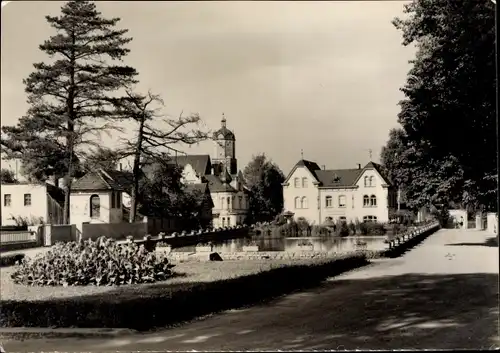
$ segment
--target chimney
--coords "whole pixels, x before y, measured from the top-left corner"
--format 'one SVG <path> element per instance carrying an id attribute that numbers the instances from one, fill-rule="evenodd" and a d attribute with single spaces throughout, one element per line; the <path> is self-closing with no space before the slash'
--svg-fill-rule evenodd
<path id="1" fill-rule="evenodd" d="M 361 167 L 361 164 L 358 164 L 358 168 L 360 171 Z"/>

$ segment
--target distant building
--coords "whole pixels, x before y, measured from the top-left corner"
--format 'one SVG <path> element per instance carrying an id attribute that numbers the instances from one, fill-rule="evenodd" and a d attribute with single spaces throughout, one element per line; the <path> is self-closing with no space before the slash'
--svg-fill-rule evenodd
<path id="1" fill-rule="evenodd" d="M 325 222 L 340 220 L 351 221 L 366 221 L 389 222 L 389 208 L 397 208 L 397 191 L 391 184 L 383 172 L 381 166 L 373 162 L 369 162 L 362 168 L 360 164 L 357 169 L 347 169 L 325 170 L 320 168 L 317 163 L 302 159 L 293 168 L 283 184 L 284 209 L 288 212 L 294 214 L 294 218 L 305 217 L 309 222 L 319 225 Z"/>
<path id="2" fill-rule="evenodd" d="M 236 155 L 236 139 L 234 133 L 227 128 L 226 123 L 226 119 L 224 116 L 221 121 L 221 128 L 213 133 L 214 145 L 214 149 L 212 158 L 208 155 L 193 155 L 179 156 L 174 158 L 171 163 L 175 163 L 183 169 L 183 183 L 188 184 L 207 184 L 212 200 L 214 206 L 212 212 L 213 219 L 211 224 L 215 227 L 221 227 L 235 225 L 241 225 L 245 223 L 248 214 L 249 202 L 249 191 L 245 183 L 242 172 L 238 169 Z"/>

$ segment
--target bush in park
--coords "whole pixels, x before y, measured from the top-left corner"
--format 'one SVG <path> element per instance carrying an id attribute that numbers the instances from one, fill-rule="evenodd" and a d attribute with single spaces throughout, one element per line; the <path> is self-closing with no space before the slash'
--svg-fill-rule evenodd
<path id="1" fill-rule="evenodd" d="M 344 221 L 342 221 L 339 228 L 339 235 L 342 237 L 349 236 L 350 230 L 349 232 L 349 228 L 346 222 Z"/>
<path id="2" fill-rule="evenodd" d="M 15 283 L 28 285 L 53 286 L 116 285 L 148 283 L 165 280 L 171 276 L 171 268 L 175 266 L 170 264 L 164 254 L 147 251 L 142 245 L 138 246 L 134 243 L 118 244 L 111 239 L 101 237 L 95 241 L 89 240 L 65 243 L 58 243 L 48 252 L 31 259 L 24 259 L 11 276 Z"/>

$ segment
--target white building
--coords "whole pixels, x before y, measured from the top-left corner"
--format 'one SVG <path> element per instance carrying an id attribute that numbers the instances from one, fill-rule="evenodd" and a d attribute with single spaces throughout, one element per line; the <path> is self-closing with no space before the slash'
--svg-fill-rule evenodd
<path id="1" fill-rule="evenodd" d="M 208 155 L 194 155 L 178 156 L 173 161 L 183 168 L 183 182 L 187 184 L 202 184 L 207 183 L 211 196 L 214 207 L 212 211 L 212 225 L 215 227 L 220 227 L 244 224 L 248 213 L 249 203 L 249 191 L 245 184 L 243 174 L 237 169 L 236 148 L 236 141 L 234 133 L 227 128 L 225 116 L 221 121 L 221 128 L 213 134 L 214 144 L 214 150 L 212 158 Z"/>
<path id="2" fill-rule="evenodd" d="M 64 194 L 64 190 L 47 183 L 14 183 L 10 184 L 1 184 L 1 203 L 0 212 L 2 225 L 15 225 L 20 221 L 24 221 L 30 224 L 50 223 L 51 224 L 62 224 L 63 218 Z"/>
<path id="3" fill-rule="evenodd" d="M 365 221 L 389 222 L 389 208 L 395 208 L 397 203 L 397 193 L 383 174 L 381 167 L 377 163 L 369 162 L 363 169 L 359 164 L 357 169 L 323 170 L 315 162 L 300 160 L 291 171 L 283 184 L 284 209 L 294 214 L 294 218 L 303 217 L 313 224 L 320 225 L 329 219 L 333 221 L 344 220 L 348 222 L 358 220 Z"/>

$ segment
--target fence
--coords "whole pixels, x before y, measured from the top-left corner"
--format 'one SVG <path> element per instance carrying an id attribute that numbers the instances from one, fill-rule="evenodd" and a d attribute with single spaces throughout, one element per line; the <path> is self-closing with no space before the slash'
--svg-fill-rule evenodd
<path id="1" fill-rule="evenodd" d="M 135 223 L 106 223 L 84 224 L 82 226 L 81 239 L 85 240 L 88 239 L 96 239 L 102 236 L 109 238 L 112 238 L 116 240 L 125 239 L 128 235 L 132 235 L 134 238 L 141 239 L 147 234 L 148 230 L 148 222 L 137 222 Z"/>
<path id="2" fill-rule="evenodd" d="M 0 243 L 5 244 L 11 243 L 30 242 L 36 242 L 37 240 L 37 233 L 34 231 L 4 231 L 0 232 Z"/>

